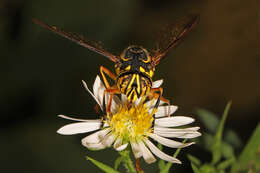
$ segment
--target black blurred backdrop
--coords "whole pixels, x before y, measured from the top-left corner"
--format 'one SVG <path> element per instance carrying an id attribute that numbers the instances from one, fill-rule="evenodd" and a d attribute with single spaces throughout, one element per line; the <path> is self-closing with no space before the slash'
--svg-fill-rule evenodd
<path id="1" fill-rule="evenodd" d="M 192 115 L 196 118 L 193 110 L 197 107 L 205 108 L 221 115 L 228 100 L 234 101 L 226 125 L 235 130 L 245 143 L 259 121 L 260 83 L 260 44 L 259 40 L 260 18 L 259 4 L 256 0 L 246 1 L 228 0 L 213 1 L 207 0 L 134 0 L 130 1 L 114 0 L 81 0 L 75 1 L 53 0 L 1 0 L 0 5 L 0 53 L 1 83 L 0 96 L 1 140 L 0 144 L 1 152 L 1 172 L 36 172 L 40 173 L 53 172 L 98 172 L 96 167 L 84 159 L 86 155 L 109 164 L 118 154 L 110 149 L 96 152 L 90 151 L 80 145 L 80 139 L 86 135 L 62 136 L 55 133 L 57 129 L 70 121 L 58 118 L 56 114 L 75 115 L 81 118 L 95 118 L 94 101 L 82 86 L 81 79 L 86 80 L 88 84 L 92 85 L 101 65 L 113 70 L 113 63 L 101 56 L 47 31 L 32 23 L 31 18 L 36 18 L 50 24 L 84 35 L 91 40 L 101 41 L 105 48 L 116 54 L 120 53 L 124 48 L 132 44 L 142 45 L 149 49 L 155 45 L 154 35 L 158 28 L 191 13 L 199 13 L 201 18 L 199 25 L 186 37 L 180 46 L 170 52 L 157 68 L 154 79 L 164 79 L 164 96 L 170 99 L 172 103 L 179 106 L 178 115 Z M 185 162 L 187 151 L 205 160 L 211 155 L 201 155 L 201 148 L 195 146 L 181 151 L 180 159 L 184 160 L 184 164 L 173 166 L 179 171 L 190 173 L 189 162 Z M 153 172 L 154 164 L 145 168 L 147 172 Z M 174 149 L 168 152 L 173 153 Z"/>

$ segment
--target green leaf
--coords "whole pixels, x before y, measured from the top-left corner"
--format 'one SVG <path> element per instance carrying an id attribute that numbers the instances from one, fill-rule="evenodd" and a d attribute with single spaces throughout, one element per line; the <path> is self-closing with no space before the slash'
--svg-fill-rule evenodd
<path id="1" fill-rule="evenodd" d="M 212 148 L 211 147 L 212 154 L 212 158 L 213 156 L 211 164 L 213 165 L 217 163 L 221 158 L 221 150 L 222 136 L 224 128 L 224 125 L 229 111 L 231 104 L 231 100 L 227 105 L 222 116 L 222 118 L 219 124 L 217 132 L 214 138 Z"/>
<path id="2" fill-rule="evenodd" d="M 114 165 L 114 169 L 116 169 L 117 170 L 120 164 L 123 160 L 123 159 L 122 155 L 121 157 L 119 157 L 115 160 Z"/>
<path id="3" fill-rule="evenodd" d="M 194 173 L 201 173 L 199 169 L 195 164 L 191 163 L 191 166 Z"/>
<path id="4" fill-rule="evenodd" d="M 225 131 L 225 133 L 223 139 L 225 141 L 228 143 L 229 143 L 236 148 L 238 148 L 242 146 L 242 142 L 238 135 L 232 130 L 229 130 Z"/>
<path id="5" fill-rule="evenodd" d="M 231 145 L 225 142 L 222 142 L 221 145 L 221 152 L 223 157 L 227 159 L 232 158 L 230 157 L 235 157 L 234 152 L 234 150 Z"/>
<path id="6" fill-rule="evenodd" d="M 235 157 L 233 157 L 229 159 L 224 161 L 219 164 L 218 164 L 217 168 L 220 172 L 221 171 L 223 170 L 223 171 L 232 165 L 235 161 Z"/>
<path id="7" fill-rule="evenodd" d="M 203 147 L 204 148 L 209 151 L 211 151 L 211 150 L 213 143 L 214 136 L 205 132 L 203 132 L 201 138 L 201 143 Z"/>
<path id="8" fill-rule="evenodd" d="M 257 165 L 260 165 L 260 158 L 259 160 L 260 154 L 260 124 L 259 122 L 255 130 L 249 140 L 249 141 L 238 158 L 238 161 L 234 165 L 232 168 L 231 172 L 234 173 L 243 170 L 248 170 L 252 165 L 256 165 L 257 172 L 259 169 L 260 171 L 260 166 Z"/>
<path id="9" fill-rule="evenodd" d="M 86 159 L 89 160 L 95 165 L 102 170 L 107 173 L 120 173 L 118 171 L 107 165 L 103 163 L 93 159 L 93 158 L 87 156 Z"/>
<path id="10" fill-rule="evenodd" d="M 212 112 L 209 111 L 205 109 L 200 109 L 202 108 L 198 109 L 197 108 L 196 112 L 198 115 L 200 119 L 205 126 L 211 133 L 215 133 L 217 130 L 217 129 L 219 122 L 219 118 L 218 120 L 217 115 Z"/>
<path id="11" fill-rule="evenodd" d="M 203 124 L 205 125 L 206 129 L 208 129 L 210 133 L 216 133 L 218 125 L 219 125 L 220 121 L 217 115 L 210 111 L 203 109 L 199 108 L 201 109 L 196 109 L 196 112 L 198 115 Z M 223 140 L 229 143 L 233 146 L 237 148 L 238 148 L 242 145 L 242 141 L 241 140 L 236 133 L 233 130 L 227 129 L 223 137 Z"/>
<path id="12" fill-rule="evenodd" d="M 201 164 L 201 161 L 197 158 L 196 157 L 189 154 L 187 156 L 188 158 L 191 162 L 192 163 L 198 166 L 202 165 Z"/>
<path id="13" fill-rule="evenodd" d="M 200 172 L 203 173 L 220 173 L 218 172 L 217 171 L 214 166 L 213 166 L 209 164 L 205 164 L 200 168 Z"/>

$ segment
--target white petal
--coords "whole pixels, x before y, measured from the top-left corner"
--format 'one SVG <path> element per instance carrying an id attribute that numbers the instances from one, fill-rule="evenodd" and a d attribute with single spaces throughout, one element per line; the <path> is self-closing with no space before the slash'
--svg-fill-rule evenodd
<path id="1" fill-rule="evenodd" d="M 114 95 L 112 100 L 111 107 L 111 113 L 113 114 L 117 113 L 118 107 L 120 104 L 121 106 L 121 102 L 119 98 L 115 95 Z"/>
<path id="2" fill-rule="evenodd" d="M 192 132 L 197 131 L 201 128 L 200 127 L 196 127 L 182 128 L 169 128 L 165 127 L 155 126 L 154 129 L 154 131 L 167 132 L 171 133 L 178 132 Z"/>
<path id="3" fill-rule="evenodd" d="M 155 162 L 156 160 L 154 156 L 153 155 L 141 140 L 138 144 L 142 152 L 142 155 L 144 159 L 146 162 L 147 163 L 149 164 Z"/>
<path id="4" fill-rule="evenodd" d="M 163 118 L 155 119 L 155 125 L 161 126 L 164 127 L 171 127 L 180 126 L 192 123 L 194 120 L 194 119 L 190 117 L 180 116 L 175 116 L 171 117 L 167 117 Z"/>
<path id="5" fill-rule="evenodd" d="M 115 135 L 114 137 L 113 133 L 108 133 L 110 134 L 107 134 L 101 142 L 102 144 L 108 147 L 110 147 L 113 143 L 115 140 Z"/>
<path id="6" fill-rule="evenodd" d="M 114 148 L 118 151 L 121 151 L 127 148 L 128 144 L 129 143 L 126 143 L 122 145 L 117 148 Z"/>
<path id="7" fill-rule="evenodd" d="M 89 135 L 81 140 L 82 144 L 85 145 L 87 143 L 100 143 L 103 139 L 110 131 L 110 129 L 106 128 L 108 129 L 104 129 L 96 132 L 90 135 Z"/>
<path id="8" fill-rule="evenodd" d="M 57 116 L 65 119 L 77 121 L 88 122 L 101 122 L 101 120 L 100 119 L 90 120 L 82 119 L 74 118 L 64 115 L 59 115 Z"/>
<path id="9" fill-rule="evenodd" d="M 152 88 L 158 88 L 162 85 L 163 81 L 163 79 L 155 81 L 152 83 Z"/>
<path id="10" fill-rule="evenodd" d="M 98 98 L 94 96 L 94 95 L 89 89 L 85 81 L 82 80 L 82 82 L 85 88 L 91 95 L 95 100 L 100 107 L 102 111 L 103 110 L 102 105 L 103 104 L 99 102 Z"/>
<path id="11" fill-rule="evenodd" d="M 166 147 L 177 148 L 181 148 L 186 147 L 190 145 L 194 144 L 194 142 L 188 143 L 184 143 L 186 144 L 172 140 L 159 136 L 155 134 L 149 134 L 149 137 L 153 138 L 155 140 L 163 145 L 168 146 Z"/>
<path id="12" fill-rule="evenodd" d="M 194 138 L 202 135 L 200 134 L 202 133 L 196 132 L 198 131 L 183 132 L 182 131 L 176 132 L 168 132 L 154 131 L 154 133 L 164 137 L 171 138 L 175 137 L 178 138 Z"/>
<path id="13" fill-rule="evenodd" d="M 117 138 L 113 145 L 114 148 L 116 149 L 122 145 L 122 139 L 121 138 Z"/>
<path id="14" fill-rule="evenodd" d="M 82 145 L 90 149 L 95 150 L 100 150 L 106 148 L 106 146 L 101 143 L 86 143 Z"/>
<path id="15" fill-rule="evenodd" d="M 164 153 L 156 147 L 153 143 L 148 140 L 145 141 L 145 142 L 149 148 L 155 155 L 163 160 L 173 163 L 176 163 L 181 164 L 181 162 L 177 159 L 168 155 Z"/>
<path id="16" fill-rule="evenodd" d="M 131 147 L 133 152 L 136 159 L 141 157 L 142 156 L 142 152 L 138 144 L 134 142 L 129 142 L 131 143 Z"/>
<path id="17" fill-rule="evenodd" d="M 169 115 L 173 114 L 177 109 L 179 107 L 172 105 L 168 106 L 159 106 L 156 113 L 155 112 L 155 117 L 157 118 L 161 117 L 168 116 L 168 112 L 169 110 Z M 149 113 L 152 113 L 152 109 L 153 111 L 152 107 L 149 111 Z"/>
<path id="18" fill-rule="evenodd" d="M 93 92 L 98 101 L 99 101 L 99 102 L 101 106 L 103 102 L 104 90 L 106 89 L 103 83 L 98 75 L 97 76 L 94 83 L 93 88 Z"/>
<path id="19" fill-rule="evenodd" d="M 95 130 L 100 129 L 101 123 L 102 122 L 80 122 L 78 123 L 74 123 L 66 125 L 60 128 L 57 132 L 58 133 L 64 135 L 70 135 L 74 134 L 85 133 L 90 132 Z"/>

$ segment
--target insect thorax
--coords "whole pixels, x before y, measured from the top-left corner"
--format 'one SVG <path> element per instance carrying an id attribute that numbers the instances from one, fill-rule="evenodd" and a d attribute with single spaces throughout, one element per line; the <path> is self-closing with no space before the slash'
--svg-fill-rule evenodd
<path id="1" fill-rule="evenodd" d="M 130 102 L 133 102 L 138 98 L 145 95 L 149 94 L 151 88 L 152 82 L 152 78 L 154 71 L 154 69 L 151 64 L 151 58 L 147 50 L 139 46 L 130 46 L 124 50 L 120 57 L 120 61 L 115 65 L 116 72 L 118 77 L 117 78 L 117 86 L 121 93 L 125 94 Z"/>

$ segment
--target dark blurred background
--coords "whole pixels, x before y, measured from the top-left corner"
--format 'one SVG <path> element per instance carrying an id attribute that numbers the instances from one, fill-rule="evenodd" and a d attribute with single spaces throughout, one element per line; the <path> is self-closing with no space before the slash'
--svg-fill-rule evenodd
<path id="1" fill-rule="evenodd" d="M 157 68 L 154 79 L 164 79 L 164 96 L 170 99 L 172 103 L 179 106 L 178 115 L 188 115 L 192 114 L 195 119 L 194 109 L 200 107 L 208 109 L 218 114 L 222 113 L 229 99 L 233 102 L 226 126 L 235 130 L 245 143 L 259 121 L 260 85 L 260 41 L 259 37 L 260 25 L 260 10 L 257 0 L 246 1 L 228 0 L 213 1 L 207 0 L 134 0 L 130 1 L 114 0 L 81 0 L 75 1 L 53 0 L 0 0 L 0 61 L 1 77 L 0 102 L 1 138 L 0 142 L 1 154 L 0 160 L 1 172 L 36 172 L 40 173 L 53 172 L 67 173 L 72 172 L 100 172 L 90 162 L 85 160 L 86 155 L 109 164 L 118 154 L 110 149 L 96 152 L 89 151 L 80 144 L 80 139 L 86 135 L 63 136 L 56 134 L 56 130 L 63 125 L 72 122 L 58 118 L 56 114 L 74 115 L 81 118 L 95 118 L 94 101 L 82 86 L 81 79 L 86 80 L 88 84 L 92 85 L 101 65 L 113 70 L 113 63 L 103 57 L 43 29 L 31 22 L 31 18 L 35 17 L 50 24 L 84 35 L 91 40 L 101 41 L 105 48 L 116 54 L 120 53 L 124 48 L 132 44 L 142 45 L 148 49 L 153 48 L 157 41 L 153 39 L 158 28 L 191 13 L 199 13 L 201 18 L 199 25 L 187 36 L 179 47 L 171 51 L 168 56 Z M 198 157 L 207 160 L 211 155 L 202 155 L 199 147 L 195 146 L 185 150 L 180 154 L 180 159 L 185 160 L 187 152 L 191 152 Z M 190 172 L 189 161 L 173 167 L 180 172 Z M 154 172 L 155 163 L 144 168 L 148 172 Z"/>

